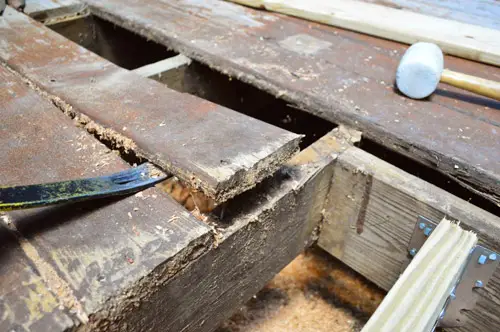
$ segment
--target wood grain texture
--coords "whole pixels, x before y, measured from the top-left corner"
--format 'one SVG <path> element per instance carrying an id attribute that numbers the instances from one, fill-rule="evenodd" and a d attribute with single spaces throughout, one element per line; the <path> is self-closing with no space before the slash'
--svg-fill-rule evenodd
<path id="1" fill-rule="evenodd" d="M 393 83 L 397 66 L 406 47 L 400 44 L 348 31 L 215 0 L 199 1 L 191 0 L 138 2 L 130 0 L 110 0 L 102 1 L 86 0 L 95 14 L 114 23 L 143 35 L 222 72 L 255 86 L 332 122 L 345 124 L 362 131 L 367 138 L 438 170 L 465 187 L 496 203 L 500 203 L 500 134 L 500 103 L 452 87 L 440 86 L 429 100 L 415 101 L 403 97 L 394 91 Z M 475 74 L 494 81 L 500 81 L 500 68 L 446 56 L 445 62 L 449 69 L 469 74 Z"/>
<path id="2" fill-rule="evenodd" d="M 360 1 L 386 6 L 392 8 L 406 10 L 431 16 L 434 16 L 480 26 L 493 29 L 500 30 L 500 22 L 498 18 L 500 15 L 500 8 L 496 0 L 477 0 L 473 1 L 467 0 L 442 0 L 438 1 L 434 0 L 362 0 Z"/>
<path id="3" fill-rule="evenodd" d="M 412 44 L 421 41 L 435 43 L 447 54 L 499 66 L 500 62 L 500 31 L 479 26 L 420 14 L 379 5 L 352 0 L 229 0 L 238 3 L 290 15 L 346 29 L 408 44 Z"/>
<path id="4" fill-rule="evenodd" d="M 229 202 L 224 214 L 224 219 L 215 225 L 217 233 L 217 247 L 209 251 L 178 274 L 147 302 L 140 305 L 139 315 L 129 315 L 118 321 L 96 320 L 95 324 L 88 327 L 95 331 L 107 330 L 134 331 L 212 331 L 225 319 L 263 287 L 270 279 L 292 260 L 315 239 L 315 230 L 322 217 L 321 212 L 330 183 L 334 161 L 337 155 L 334 151 L 338 143 L 329 136 L 326 136 L 293 158 L 276 177 L 267 181 L 253 191 L 241 195 Z"/>
<path id="5" fill-rule="evenodd" d="M 59 302 L 57 297 L 44 281 L 37 270 L 30 262 L 22 250 L 16 239 L 4 225 L 5 215 L 0 215 L 0 330 L 5 331 L 63 331 L 73 326 L 72 318 L 59 308 Z"/>
<path id="6" fill-rule="evenodd" d="M 0 46 L 0 58 L 57 99 L 64 111 L 76 117 L 99 136 L 112 141 L 119 147 L 135 152 L 187 182 L 193 187 L 201 190 L 218 203 L 222 202 L 253 187 L 264 178 L 272 174 L 297 151 L 300 136 L 196 97 L 171 90 L 159 83 L 118 67 L 35 22 L 26 16 L 8 9 L 0 23 L 0 32 L 5 38 Z"/>
<path id="7" fill-rule="evenodd" d="M 485 96 L 500 101 L 500 82 L 496 82 L 478 77 L 452 71 L 445 69 L 442 74 L 441 78 L 441 82 Z"/>
<path id="8" fill-rule="evenodd" d="M 7 308 L 0 313 L 2 330 L 8 331 L 23 326 L 25 331 L 61 331 L 73 325 L 84 323 L 97 311 L 117 315 L 121 313 L 121 307 L 132 302 L 139 303 L 160 285 L 211 246 L 213 238 L 209 227 L 200 222 L 159 189 L 151 188 L 135 195 L 86 203 L 72 204 L 13 212 L 3 215 L 1 220 L 0 237 L 13 236 L 18 245 L 1 242 L 5 248 L 0 255 L 0 308 Z M 126 169 L 128 165 L 55 107 L 27 85 L 15 74 L 0 65 L 0 107 L 3 120 L 0 125 L 0 183 L 7 185 L 41 183 L 107 174 Z M 25 257 L 18 257 L 20 249 Z"/>
<path id="9" fill-rule="evenodd" d="M 464 230 L 456 223 L 443 219 L 432 233 L 414 258 L 396 282 L 365 326 L 361 332 L 398 331 L 429 332 L 433 330 L 447 301 L 460 279 L 463 272 L 466 268 L 469 256 L 478 241 L 475 233 Z"/>
<path id="10" fill-rule="evenodd" d="M 500 250 L 500 219 L 442 190 L 400 170 L 389 164 L 353 146 L 340 155 L 335 166 L 333 180 L 328 199 L 324 222 L 318 243 L 324 249 L 384 289 L 389 290 L 400 275 L 402 266 L 407 260 L 408 251 L 407 247 L 418 216 L 422 215 L 433 220 L 440 220 L 445 216 L 453 220 L 460 220 L 463 227 L 477 232 L 480 243 L 494 250 Z M 475 309 L 467 314 L 469 319 L 469 323 L 458 331 L 494 331 L 500 322 L 500 270 L 497 270 L 493 278 L 485 289 L 480 291 L 480 298 Z"/>

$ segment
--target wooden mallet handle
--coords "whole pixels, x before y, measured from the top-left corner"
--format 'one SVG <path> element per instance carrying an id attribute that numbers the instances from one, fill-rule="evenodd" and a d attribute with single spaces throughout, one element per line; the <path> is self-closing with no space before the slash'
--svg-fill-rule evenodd
<path id="1" fill-rule="evenodd" d="M 500 101 L 500 82 L 497 82 L 461 73 L 452 71 L 447 69 L 444 69 L 440 78 L 440 82 L 459 88 L 484 96 L 495 99 Z"/>

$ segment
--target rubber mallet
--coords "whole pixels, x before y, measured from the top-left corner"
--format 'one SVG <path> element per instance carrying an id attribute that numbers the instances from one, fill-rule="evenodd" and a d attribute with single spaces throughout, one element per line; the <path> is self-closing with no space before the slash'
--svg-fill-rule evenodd
<path id="1" fill-rule="evenodd" d="M 436 89 L 439 82 L 440 82 L 484 96 L 500 100 L 500 83 L 485 79 L 452 71 L 447 69 L 443 69 L 443 54 L 440 48 L 435 44 L 423 42 L 419 42 L 414 44 L 406 51 L 401 60 L 396 73 L 396 84 L 399 90 L 408 97 L 415 99 L 420 99 L 425 98 L 432 94 Z"/>

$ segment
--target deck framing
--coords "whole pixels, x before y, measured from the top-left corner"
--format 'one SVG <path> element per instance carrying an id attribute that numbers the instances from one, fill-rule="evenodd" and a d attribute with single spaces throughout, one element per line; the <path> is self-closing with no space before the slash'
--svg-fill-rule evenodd
<path id="1" fill-rule="evenodd" d="M 188 5 L 198 14 L 188 19 L 180 1 L 177 5 L 160 1 L 140 12 L 131 1 L 124 1 L 127 20 L 119 13 L 114 0 L 100 2 L 88 0 L 91 12 L 185 54 L 132 71 L 125 70 L 68 41 L 21 14 L 8 10 L 6 20 L 0 23 L 0 33 L 8 38 L 0 44 L 1 112 L 9 112 L 9 121 L 0 124 L 2 154 L 9 157 L 0 167 L 0 182 L 8 184 L 38 182 L 130 167 L 88 133 L 121 138 L 136 155 L 151 160 L 219 201 L 219 218 L 196 218 L 155 187 L 141 194 L 93 206 L 87 203 L 71 213 L 71 207 L 49 208 L 1 215 L 0 240 L 0 306 L 8 316 L 0 322 L 0 329 L 21 325 L 43 331 L 143 331 L 164 329 L 174 331 L 212 331 L 304 249 L 315 243 L 385 290 L 391 289 L 407 260 L 407 246 L 417 217 L 460 220 L 465 228 L 476 231 L 481 245 L 500 252 L 500 218 L 487 212 L 354 146 L 365 136 L 437 169 L 493 202 L 498 202 L 498 169 L 488 161 L 484 169 L 474 164 L 490 152 L 492 160 L 498 157 L 498 136 L 488 136 L 500 121 L 493 112 L 464 99 L 452 107 L 445 106 L 442 94 L 424 106 L 397 101 L 408 114 L 423 106 L 423 115 L 440 114 L 429 132 L 448 123 L 442 118 L 459 114 L 462 127 L 478 125 L 488 138 L 482 138 L 475 132 L 468 142 L 454 141 L 455 147 L 441 140 L 438 147 L 427 148 L 417 134 L 401 135 L 407 127 L 387 122 L 385 113 L 373 113 L 367 104 L 353 111 L 350 100 L 358 93 L 367 93 L 362 87 L 346 93 L 335 90 L 331 99 L 323 99 L 325 91 L 315 90 L 316 81 L 334 85 L 339 82 L 322 81 L 322 77 L 309 77 L 305 64 L 313 59 L 322 64 L 325 49 L 328 56 L 343 54 L 347 49 L 330 50 L 330 45 L 359 44 L 360 58 L 349 58 L 348 69 L 334 70 L 325 62 L 329 74 L 337 73 L 349 81 L 353 64 L 360 65 L 362 76 L 370 78 L 367 87 L 394 111 L 395 100 L 379 82 L 387 79 L 394 56 L 385 54 L 388 49 L 402 50 L 400 45 L 314 24 L 307 28 L 304 22 L 272 14 L 268 15 L 224 2 Z M 180 85 L 192 58 L 272 93 L 319 116 L 353 127 L 340 126 L 294 156 L 300 137 L 215 104 L 170 90 L 168 86 Z M 456 331 L 493 331 L 500 323 L 500 270 L 496 272 L 487 287 L 478 291 L 480 299 L 474 310 L 468 313 L 468 324 Z M 153 143 L 159 137 L 177 147 L 191 141 L 192 137 L 165 135 L 180 126 L 219 143 L 244 131 L 244 138 L 229 153 L 225 145 L 214 150 L 215 156 L 207 156 L 208 145 L 200 144 L 192 155 L 187 149 L 170 150 Z M 170 34 L 183 24 L 199 24 L 201 18 L 216 36 L 222 50 L 239 38 L 247 43 L 262 34 L 267 36 L 254 42 L 263 49 L 235 60 L 242 50 L 237 45 L 232 52 L 209 51 L 212 39 L 198 29 L 180 31 L 177 39 Z M 239 150 L 252 157 L 252 165 L 242 164 L 233 174 L 229 196 L 219 185 L 226 161 L 207 173 L 196 167 L 226 160 Z M 144 134 L 139 127 L 162 121 L 147 118 L 142 107 L 156 115 L 166 111 L 155 104 L 167 105 L 172 98 L 189 117 L 175 117 L 177 123 L 154 126 L 152 137 Z M 292 43 L 298 34 L 316 38 L 310 54 L 298 54 Z M 67 0 L 59 11 L 52 1 L 42 2 L 53 13 L 82 12 L 80 4 Z M 33 311 L 17 298 L 30 298 L 33 288 L 47 300 Z M 172 12 L 178 21 L 165 23 L 170 29 L 144 26 Z M 486 70 L 490 67 L 450 58 L 453 67 Z M 252 173 L 251 168 L 270 157 L 272 166 L 261 174 Z M 377 57 L 377 69 L 365 67 L 361 57 Z M 273 52 L 299 63 L 273 63 Z M 271 57 L 267 70 L 254 65 L 261 56 Z M 44 171 L 44 165 L 54 158 L 61 160 L 51 172 Z M 481 147 L 464 158 L 454 158 L 453 153 Z M 277 28 L 281 24 L 288 37 L 277 42 Z M 407 115 L 412 126 L 429 124 Z M 243 38 L 230 27 L 234 24 L 245 30 Z M 186 45 L 186 40 L 197 34 L 203 38 Z M 38 144 L 23 147 L 25 136 Z M 22 322 L 12 320 L 19 313 L 27 314 Z M 57 292 L 52 282 L 59 281 L 64 292 Z M 487 75 L 497 78 L 500 74 L 494 67 Z M 41 158 L 29 157 L 47 148 Z M 281 69 L 298 74 L 290 79 Z M 275 144 L 269 151 L 264 148 L 271 139 Z M 380 49 L 373 51 L 366 47 L 370 42 Z M 241 185 L 247 174 L 250 185 Z M 227 26 L 213 27 L 216 20 Z M 75 151 L 72 141 L 81 141 Z M 95 102 L 87 93 L 94 90 Z M 221 118 L 214 122 L 207 114 Z M 89 145 L 92 151 L 77 149 Z M 301 94 L 311 88 L 314 94 Z"/>

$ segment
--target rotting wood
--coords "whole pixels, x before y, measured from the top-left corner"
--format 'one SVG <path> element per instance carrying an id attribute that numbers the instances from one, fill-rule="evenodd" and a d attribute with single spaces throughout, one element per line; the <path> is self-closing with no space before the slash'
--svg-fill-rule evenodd
<path id="1" fill-rule="evenodd" d="M 213 234 L 210 228 L 196 219 L 159 189 L 150 188 L 132 196 L 99 201 L 19 211 L 2 214 L 0 220 L 0 292 L 0 331 L 7 331 L 64 331 L 83 323 L 96 312 L 119 303 L 135 303 L 141 300 L 144 289 L 154 290 L 197 257 L 212 247 Z M 40 183 L 106 174 L 126 169 L 128 165 L 85 131 L 22 81 L 18 76 L 0 65 L 0 107 L 3 119 L 0 128 L 0 184 L 5 185 Z"/>
<path id="2" fill-rule="evenodd" d="M 181 54 L 174 57 L 159 61 L 155 63 L 138 68 L 133 71 L 140 76 L 151 78 L 166 85 L 170 88 L 177 91 L 182 91 L 184 86 L 184 77 L 186 69 L 191 64 L 191 59 Z"/>
<path id="3" fill-rule="evenodd" d="M 332 183 L 328 197 L 321 232 L 318 243 L 321 247 L 387 291 L 395 283 L 401 272 L 402 265 L 407 262 L 408 252 L 407 247 L 418 216 L 421 215 L 432 220 L 441 220 L 444 216 L 453 220 L 460 220 L 463 227 L 475 231 L 478 235 L 480 244 L 497 251 L 500 249 L 500 219 L 460 199 L 381 160 L 355 147 L 350 147 L 337 158 Z M 486 288 L 479 290 L 480 296 L 475 309 L 467 314 L 469 320 L 466 326 L 453 330 L 462 331 L 492 331 L 500 324 L 500 291 L 500 270 L 497 270 Z"/>
<path id="4" fill-rule="evenodd" d="M 500 121 L 499 104 L 486 98 L 481 98 L 452 87 L 441 87 L 429 100 L 419 101 L 409 100 L 394 92 L 392 84 L 397 66 L 406 46 L 393 42 L 319 24 L 215 0 L 163 2 L 151 1 L 140 3 L 128 0 L 85 1 L 95 14 L 118 25 L 136 32 L 221 72 L 244 81 L 287 101 L 298 105 L 302 109 L 335 123 L 342 123 L 363 131 L 365 137 L 437 170 L 459 184 L 496 204 L 500 203 L 500 139 L 498 134 Z M 446 56 L 445 61 L 450 70 L 473 74 L 480 72 L 488 79 L 500 82 L 500 68 Z"/>
<path id="5" fill-rule="evenodd" d="M 458 282 L 467 263 L 469 255 L 477 242 L 477 236 L 472 232 L 461 229 L 459 225 L 448 220 L 443 219 L 429 237 L 410 264 L 399 278 L 361 332 L 398 331 L 429 332 L 435 327 L 447 300 Z"/>
<path id="6" fill-rule="evenodd" d="M 85 329 L 95 331 L 109 330 L 138 331 L 155 330 L 176 331 L 211 331 L 266 284 L 270 279 L 316 239 L 316 229 L 322 217 L 321 212 L 326 194 L 329 188 L 333 166 L 339 144 L 330 133 L 303 151 L 286 164 L 281 172 L 252 191 L 241 195 L 230 201 L 223 220 L 215 225 L 218 241 L 217 247 L 211 250 L 192 263 L 156 292 L 150 292 L 148 298 L 138 306 L 131 305 L 112 312 L 110 317 L 107 312 L 94 315 Z"/>
<path id="7" fill-rule="evenodd" d="M 159 83 L 118 67 L 62 37 L 12 9 L 7 10 L 0 24 L 0 34 L 5 37 L 0 47 L 0 59 L 27 77 L 32 83 L 49 92 L 49 97 L 53 99 L 63 111 L 75 117 L 97 135 L 114 143 L 125 150 L 131 150 L 177 176 L 219 203 L 223 202 L 253 187 L 264 178 L 272 174 L 298 150 L 300 136 L 270 125 L 199 98 L 171 90 Z"/>
<path id="8" fill-rule="evenodd" d="M 264 8 L 268 10 L 290 15 L 375 36 L 408 44 L 412 44 L 419 41 L 431 42 L 439 45 L 445 53 L 477 61 L 500 66 L 500 46 L 497 42 L 500 38 L 500 31 L 479 26 L 425 15 L 374 4 L 351 0 L 230 0 L 230 1 L 258 8 Z"/>

